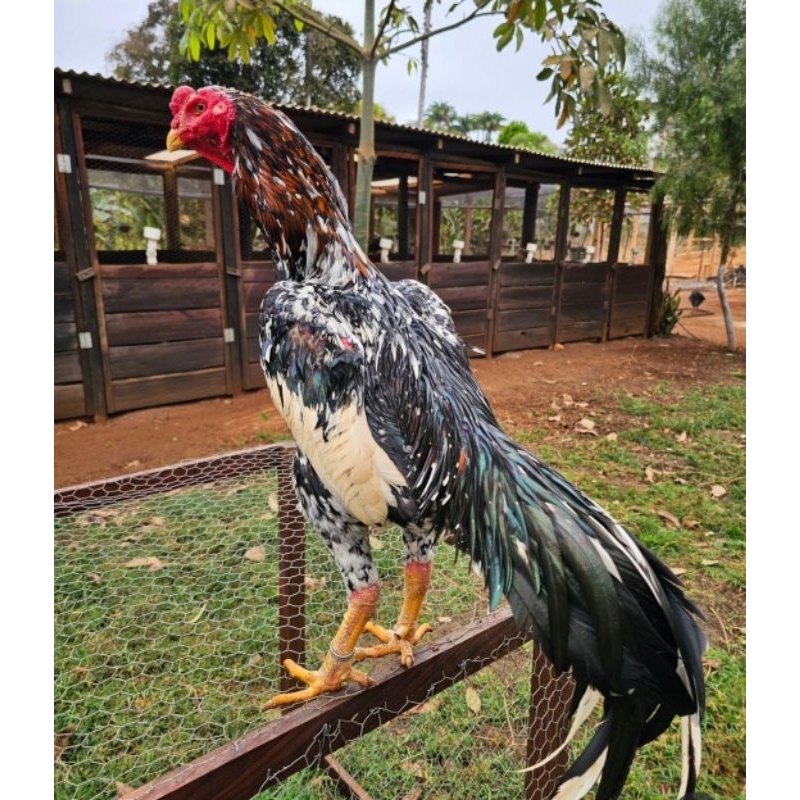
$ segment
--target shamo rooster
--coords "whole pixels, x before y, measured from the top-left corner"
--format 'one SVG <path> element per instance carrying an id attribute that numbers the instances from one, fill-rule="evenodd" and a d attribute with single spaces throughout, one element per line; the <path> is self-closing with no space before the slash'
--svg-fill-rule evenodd
<path id="1" fill-rule="evenodd" d="M 391 284 L 372 264 L 354 239 L 340 187 L 323 161 L 287 116 L 257 98 L 222 87 L 182 88 L 174 91 L 168 149 L 191 148 L 231 174 L 233 185 L 269 241 L 278 281 L 263 298 L 260 319 L 261 361 L 271 395 L 297 441 L 293 478 L 302 510 L 330 549 L 348 590 L 348 608 L 320 669 L 311 671 L 287 660 L 285 668 L 307 688 L 270 699 L 270 708 L 339 689 L 346 681 L 369 682 L 354 665 L 365 657 L 397 653 L 405 666 L 413 665 L 413 649 L 429 627 L 420 623 L 420 610 L 430 583 L 435 545 L 445 531 L 482 572 L 492 608 L 506 596 L 518 625 L 529 630 L 558 671 L 571 670 L 577 685 L 574 712 L 580 717 L 590 697 L 603 696 L 605 712 L 592 740 L 563 778 L 556 797 L 582 797 L 599 778 L 598 800 L 619 797 L 637 749 L 662 733 L 676 715 L 682 717 L 683 753 L 682 797 L 693 798 L 700 760 L 700 721 L 704 706 L 702 656 L 707 642 L 697 623 L 700 611 L 684 594 L 675 575 L 606 512 L 502 431 L 470 369 L 465 347 L 456 334 L 447 307 L 426 287 L 412 280 Z M 389 523 L 402 527 L 404 545 L 404 598 L 396 626 L 389 631 L 372 623 L 380 592 L 379 576 L 370 551 L 369 529 Z M 357 644 L 366 629 L 382 642 L 364 649 Z"/>

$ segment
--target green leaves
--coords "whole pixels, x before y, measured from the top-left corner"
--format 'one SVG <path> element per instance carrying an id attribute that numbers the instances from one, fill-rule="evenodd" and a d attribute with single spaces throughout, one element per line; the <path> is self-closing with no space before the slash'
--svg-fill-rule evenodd
<path id="1" fill-rule="evenodd" d="M 501 51 L 510 42 L 514 35 L 515 30 L 515 26 L 513 22 L 506 21 L 497 26 L 493 32 L 493 35 L 497 41 L 496 42 L 496 50 Z"/>
<path id="2" fill-rule="evenodd" d="M 746 126 L 745 59 L 746 17 L 744 0 L 668 0 L 661 9 L 654 25 L 652 55 L 643 48 L 639 60 L 639 71 L 655 101 L 655 126 L 663 175 L 656 187 L 657 192 L 671 201 L 667 206 L 668 222 L 680 234 L 692 230 L 699 236 L 719 236 L 722 252 L 721 261 L 726 261 L 731 248 L 744 240 L 743 216 L 745 205 Z"/>
<path id="3" fill-rule="evenodd" d="M 256 3 L 246 0 L 180 0 L 179 10 L 186 29 L 180 43 L 180 52 L 194 61 L 199 61 L 203 47 L 212 50 L 219 45 L 226 50 L 230 60 L 240 59 L 246 64 L 250 63 L 252 50 L 259 39 L 264 39 L 271 45 L 275 44 L 277 27 L 275 18 L 269 10 L 273 5 Z M 296 19 L 295 24 L 302 27 L 302 22 Z"/>
<path id="4" fill-rule="evenodd" d="M 544 44 L 550 45 L 551 53 L 543 61 L 544 68 L 537 75 L 537 80 L 552 82 L 547 100 L 555 100 L 555 112 L 558 118 L 558 127 L 562 127 L 570 118 L 574 119 L 583 98 L 594 104 L 601 114 L 608 115 L 611 111 L 613 97 L 606 84 L 608 78 L 623 68 L 625 61 L 625 39 L 620 29 L 601 12 L 598 0 L 569 1 L 555 0 L 502 0 L 495 5 L 504 15 L 504 20 L 493 31 L 497 49 L 502 50 L 515 38 L 519 49 L 525 31 L 536 32 Z"/>

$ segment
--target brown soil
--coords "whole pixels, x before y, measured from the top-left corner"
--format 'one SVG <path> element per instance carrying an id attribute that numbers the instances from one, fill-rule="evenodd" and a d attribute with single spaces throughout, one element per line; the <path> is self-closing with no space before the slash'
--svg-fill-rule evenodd
<path id="1" fill-rule="evenodd" d="M 637 395 L 661 380 L 695 385 L 745 370 L 745 289 L 734 289 L 728 293 L 736 328 L 737 350 L 733 355 L 726 352 L 726 333 L 716 292 L 705 290 L 706 300 L 698 311 L 690 309 L 687 291 L 682 292 L 684 313 L 672 336 L 665 338 L 631 338 L 604 343 L 573 343 L 551 350 L 540 349 L 510 353 L 491 359 L 474 359 L 472 363 L 475 374 L 493 404 L 499 420 L 512 433 L 518 420 L 549 408 L 553 400 L 568 394 L 576 400 L 591 400 L 595 408 L 621 390 Z M 70 486 L 288 438 L 286 427 L 272 405 L 267 390 L 260 390 L 233 397 L 129 412 L 101 422 L 69 421 L 54 424 L 54 486 Z"/>

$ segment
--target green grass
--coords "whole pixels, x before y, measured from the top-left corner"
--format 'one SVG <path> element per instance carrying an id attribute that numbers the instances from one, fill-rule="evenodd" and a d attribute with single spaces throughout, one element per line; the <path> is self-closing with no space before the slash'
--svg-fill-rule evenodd
<path id="1" fill-rule="evenodd" d="M 259 705 L 278 688 L 276 476 L 266 472 L 247 480 L 227 481 L 117 505 L 55 521 L 55 732 L 67 746 L 55 764 L 56 799 L 115 798 L 117 783 L 137 786 L 197 757 L 265 722 Z M 569 425 L 554 430 L 532 419 L 521 422 L 514 435 L 592 496 L 681 573 L 690 593 L 705 611 L 711 646 L 707 655 L 708 708 L 700 789 L 711 797 L 743 798 L 745 781 L 745 397 L 743 375 L 692 391 L 661 383 L 644 397 L 617 396 L 604 404 L 596 436 L 578 435 Z M 436 696 L 417 713 L 405 715 L 338 751 L 337 758 L 375 798 L 405 798 L 421 787 L 423 797 L 474 798 L 521 797 L 528 709 L 530 654 L 527 646 Z M 345 606 L 341 582 L 318 536 L 308 535 L 309 664 L 318 662 Z M 480 581 L 441 547 L 427 613 L 440 631 L 486 611 Z M 639 753 L 625 791 L 626 800 L 674 796 L 679 780 L 678 726 Z M 400 536 L 387 530 L 375 549 L 386 588 L 379 619 L 391 624 L 400 600 Z M 309 767 L 259 798 L 339 798 L 330 778 Z M 253 547 L 264 547 L 264 559 L 256 562 L 244 556 Z M 136 559 L 158 559 L 157 569 L 137 565 Z"/>
<path id="2" fill-rule="evenodd" d="M 280 690 L 277 635 L 278 541 L 276 474 L 267 472 L 245 480 L 231 480 L 173 492 L 147 500 L 130 501 L 55 521 L 55 734 L 68 744 L 56 763 L 55 796 L 58 800 L 116 797 L 115 784 L 140 785 L 264 723 L 268 717 L 259 707 Z M 306 539 L 308 664 L 317 666 L 345 608 L 344 588 L 321 538 L 312 532 Z M 454 565 L 444 558 L 431 599 L 431 608 L 446 609 L 451 616 L 479 617 L 485 609 L 478 579 L 468 572 L 465 559 Z M 401 538 L 397 530 L 387 530 L 372 544 L 385 581 L 379 621 L 391 626 L 401 599 Z M 263 547 L 263 561 L 246 558 L 248 550 Z"/>

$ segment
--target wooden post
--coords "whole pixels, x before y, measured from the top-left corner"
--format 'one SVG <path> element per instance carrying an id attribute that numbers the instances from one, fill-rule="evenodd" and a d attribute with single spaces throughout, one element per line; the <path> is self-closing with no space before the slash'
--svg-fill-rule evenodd
<path id="1" fill-rule="evenodd" d="M 535 240 L 537 236 L 536 225 L 536 216 L 540 183 L 537 182 L 528 184 L 525 189 L 522 228 L 522 237 L 521 246 L 524 248 L 526 244 Z"/>
<path id="2" fill-rule="evenodd" d="M 287 448 L 278 471 L 279 541 L 279 633 L 280 661 L 289 658 L 301 663 L 305 660 L 305 579 L 306 565 L 305 542 L 305 520 L 297 506 L 297 500 L 291 478 L 294 450 Z M 286 692 L 297 688 L 297 683 L 284 672 L 281 681 L 281 691 Z"/>
<path id="3" fill-rule="evenodd" d="M 571 185 L 569 181 L 565 181 L 560 184 L 556 238 L 554 253 L 554 260 L 558 263 L 564 260 L 567 255 L 569 236 Z"/>
<path id="4" fill-rule="evenodd" d="M 241 256 L 239 243 L 240 229 L 236 200 L 228 176 L 217 167 L 213 173 L 220 176 L 222 183 L 213 182 L 215 215 L 218 221 L 216 249 L 218 261 L 222 266 L 221 282 L 224 288 L 223 295 L 224 327 L 233 332 L 235 341 L 226 341 L 226 382 L 232 394 L 240 394 L 243 390 L 243 374 L 247 364 L 246 353 L 247 333 L 241 298 Z"/>
<path id="5" fill-rule="evenodd" d="M 664 227 L 664 209 L 663 198 L 659 198 L 652 206 L 646 251 L 646 262 L 652 271 L 652 282 L 649 294 L 649 302 L 647 312 L 646 335 L 652 338 L 659 320 L 660 312 L 663 301 L 663 285 L 666 269 L 667 236 Z"/>
<path id="6" fill-rule="evenodd" d="M 615 265 L 619 259 L 619 253 L 622 236 L 622 230 L 624 222 L 624 215 L 626 196 L 626 189 L 621 186 L 616 188 L 612 214 L 611 229 L 609 240 L 607 259 L 610 266 Z"/>
<path id="7" fill-rule="evenodd" d="M 574 690 L 574 683 L 568 674 L 557 675 L 554 668 L 538 646 L 534 644 L 531 665 L 531 683 L 527 763 L 529 768 L 546 758 L 560 745 L 569 729 L 568 713 Z M 569 748 L 566 748 L 545 765 L 525 772 L 525 800 L 546 800 L 551 797 L 569 762 Z"/>
<path id="8" fill-rule="evenodd" d="M 603 329 L 602 341 L 607 341 L 611 330 L 612 316 L 614 308 L 617 279 L 617 265 L 619 261 L 619 253 L 622 235 L 622 229 L 624 222 L 624 214 L 626 195 L 626 189 L 621 186 L 616 188 L 612 217 L 612 221 L 608 252 L 608 260 L 610 284 L 609 289 L 609 296 L 606 307 L 606 317 Z"/>
<path id="9" fill-rule="evenodd" d="M 408 174 L 402 173 L 398 179 L 397 212 L 398 240 L 398 258 L 401 260 L 407 260 L 409 256 L 409 195 Z"/>
<path id="10" fill-rule="evenodd" d="M 58 97 L 57 102 L 59 132 L 61 143 L 61 153 L 69 159 L 70 169 L 57 173 L 57 184 L 63 188 L 57 194 L 65 206 L 66 225 L 70 230 L 69 246 L 64 249 L 71 276 L 76 318 L 80 331 L 91 334 L 92 346 L 88 349 L 81 349 L 79 355 L 85 390 L 87 412 L 92 414 L 95 420 L 107 419 L 108 411 L 100 320 L 97 303 L 101 302 L 98 275 L 97 259 L 90 233 L 92 229 L 89 223 L 91 212 L 88 201 L 88 182 L 84 164 L 84 155 L 79 116 L 73 112 L 68 97 Z"/>
<path id="11" fill-rule="evenodd" d="M 433 238 L 437 233 L 434 214 L 435 213 L 433 191 L 433 166 L 430 152 L 424 151 L 419 166 L 419 180 L 417 208 L 416 243 L 417 279 L 429 284 L 427 274 L 428 270 L 424 268 L 431 262 L 433 251 Z"/>
<path id="12" fill-rule="evenodd" d="M 491 219 L 489 251 L 489 265 L 487 295 L 487 325 L 484 346 L 487 358 L 491 359 L 493 355 L 497 307 L 499 300 L 500 272 L 502 266 L 503 230 L 503 223 L 505 207 L 506 177 L 505 171 L 503 167 L 495 174 L 494 187 L 494 198 Z"/>
<path id="13" fill-rule="evenodd" d="M 181 245 L 180 236 L 180 214 L 177 172 L 175 168 L 166 170 L 162 173 L 163 181 L 163 194 L 165 206 L 165 244 L 167 250 L 178 251 Z"/>

